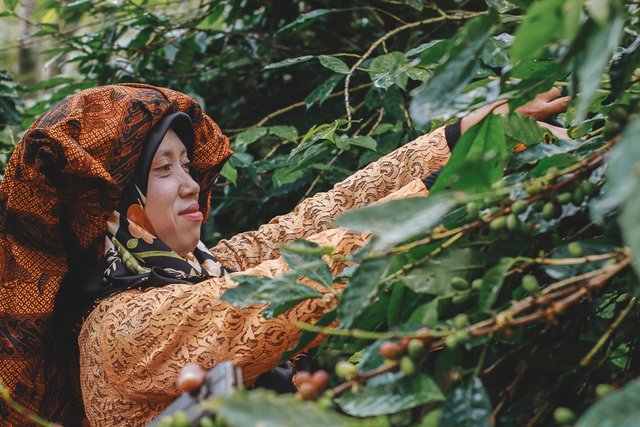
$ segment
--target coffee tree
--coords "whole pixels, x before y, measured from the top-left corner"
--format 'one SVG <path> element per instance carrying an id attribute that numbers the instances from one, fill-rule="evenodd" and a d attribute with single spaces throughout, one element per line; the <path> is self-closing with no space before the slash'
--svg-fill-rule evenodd
<path id="1" fill-rule="evenodd" d="M 349 258 L 350 267 L 334 278 L 327 271 L 331 250 L 300 240 L 281 249 L 291 268 L 274 286 L 270 278 L 239 276 L 239 286 L 222 295 L 231 305 L 266 304 L 265 317 L 275 316 L 300 302 L 300 287 L 309 298 L 321 295 L 298 280 L 305 276 L 328 288 L 335 282 L 347 282 L 335 308 L 314 324 L 298 324 L 303 331 L 298 347 L 283 355 L 283 360 L 293 357 L 320 333 L 327 338 L 313 354 L 311 371 L 296 374 L 297 395 L 277 395 L 265 390 L 240 391 L 203 402 L 200 425 L 381 425 L 408 426 L 573 425 L 629 425 L 639 416 L 638 275 L 640 268 L 640 136 L 638 73 L 640 58 L 637 3 L 611 0 L 374 1 L 370 2 L 236 1 L 201 2 L 186 10 L 170 10 L 146 1 L 123 3 L 78 1 L 64 6 L 50 5 L 60 23 L 42 25 L 34 36 L 57 40 L 54 61 L 74 63 L 82 77 L 57 77 L 22 91 L 37 101 L 21 111 L 25 121 L 68 93 L 87 86 L 118 81 L 145 81 L 193 93 L 231 137 L 235 154 L 222 173 L 214 221 L 206 225 L 210 241 L 256 225 L 404 143 L 485 104 L 504 98 L 512 111 L 537 94 L 557 85 L 573 97 L 568 111 L 555 119 L 569 130 L 570 139 L 556 139 L 532 120 L 516 114 L 490 115 L 463 135 L 428 197 L 393 201 L 345 213 L 335 225 L 373 234 L 370 244 Z M 190 425 L 193 419 L 180 412 L 161 421 L 166 425 Z"/>

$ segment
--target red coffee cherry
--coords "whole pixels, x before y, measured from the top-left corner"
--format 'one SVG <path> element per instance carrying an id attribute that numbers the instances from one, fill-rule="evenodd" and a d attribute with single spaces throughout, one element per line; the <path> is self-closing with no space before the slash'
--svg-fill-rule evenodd
<path id="1" fill-rule="evenodd" d="M 299 389 L 301 385 L 310 381 L 311 379 L 311 375 L 309 372 L 305 371 L 299 371 L 293 376 L 292 380 L 295 386 Z"/>
<path id="2" fill-rule="evenodd" d="M 319 371 L 314 372 L 309 382 L 314 385 L 317 391 L 321 392 L 325 390 L 328 384 L 329 380 L 329 375 L 326 371 L 322 370 L 317 370 Z"/>
<path id="3" fill-rule="evenodd" d="M 316 398 L 319 392 L 314 385 L 310 382 L 304 382 L 298 386 L 298 390 L 300 397 L 304 400 L 312 400 Z"/>
<path id="4" fill-rule="evenodd" d="M 403 350 L 401 344 L 388 341 L 384 341 L 380 346 L 380 353 L 383 358 L 393 360 L 397 360 L 403 354 Z"/>
<path id="5" fill-rule="evenodd" d="M 198 365 L 194 363 L 189 363 L 183 367 L 178 377 L 177 381 L 177 385 L 180 390 L 184 392 L 190 392 L 196 389 L 201 386 L 204 381 L 205 377 L 205 371 Z"/>

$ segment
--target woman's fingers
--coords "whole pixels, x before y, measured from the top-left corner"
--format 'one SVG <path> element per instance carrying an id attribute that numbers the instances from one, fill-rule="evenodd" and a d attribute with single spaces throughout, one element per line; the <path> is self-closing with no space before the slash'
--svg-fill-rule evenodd
<path id="1" fill-rule="evenodd" d="M 560 88 L 556 87 L 552 87 L 551 89 L 545 92 L 539 94 L 535 97 L 545 101 L 551 101 L 557 98 L 561 95 L 561 91 Z"/>
<path id="2" fill-rule="evenodd" d="M 568 96 L 563 96 L 565 97 L 558 98 L 554 100 L 547 103 L 546 108 L 548 115 L 553 115 L 565 112 L 572 97 Z"/>

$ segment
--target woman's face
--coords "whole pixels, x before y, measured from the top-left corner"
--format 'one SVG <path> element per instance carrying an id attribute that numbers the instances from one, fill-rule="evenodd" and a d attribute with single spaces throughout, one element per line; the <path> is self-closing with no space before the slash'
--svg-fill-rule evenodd
<path id="1" fill-rule="evenodd" d="M 145 212 L 159 239 L 181 256 L 185 255 L 196 247 L 200 237 L 200 228 L 203 218 L 198 205 L 199 186 L 191 177 L 189 173 L 189 161 L 185 147 L 174 131 L 170 129 L 161 142 L 153 159 L 149 174 L 145 206 Z"/>

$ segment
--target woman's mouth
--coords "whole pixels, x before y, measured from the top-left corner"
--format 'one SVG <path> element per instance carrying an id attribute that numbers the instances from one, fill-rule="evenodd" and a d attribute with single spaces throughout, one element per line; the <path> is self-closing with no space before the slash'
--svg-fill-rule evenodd
<path id="1" fill-rule="evenodd" d="M 179 212 L 180 216 L 186 219 L 194 221 L 203 221 L 203 212 L 199 211 L 199 207 L 198 203 L 193 203 L 186 208 Z"/>

